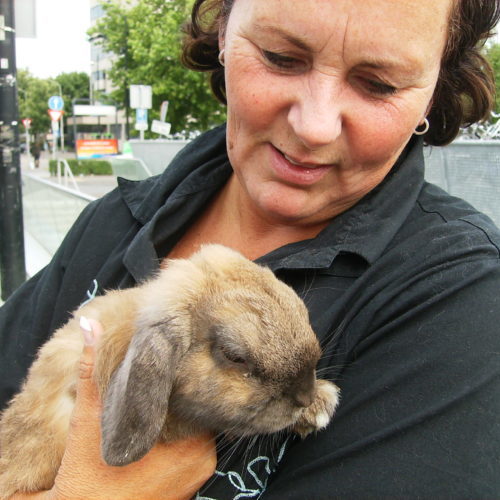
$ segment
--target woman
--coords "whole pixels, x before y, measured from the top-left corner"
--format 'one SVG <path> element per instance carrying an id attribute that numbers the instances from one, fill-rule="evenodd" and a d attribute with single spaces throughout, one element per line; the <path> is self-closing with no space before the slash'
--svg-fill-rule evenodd
<path id="1" fill-rule="evenodd" d="M 184 58 L 192 68 L 212 71 L 214 93 L 228 102 L 228 125 L 206 133 L 181 152 L 161 177 L 137 183 L 120 182 L 120 188 L 86 210 L 47 269 L 22 287 L 1 310 L 3 393 L 8 398 L 19 384 L 37 346 L 89 295 L 110 287 L 128 287 L 152 274 L 165 257 L 186 257 L 207 241 L 228 245 L 265 264 L 306 298 L 313 326 L 325 349 L 320 372 L 340 385 L 343 399 L 329 429 L 301 442 L 284 436 L 220 454 L 216 474 L 202 489 L 199 498 L 257 498 L 458 497 L 493 498 L 500 493 L 498 474 L 499 346 L 497 293 L 500 282 L 500 233 L 486 217 L 423 180 L 422 143 L 445 144 L 455 137 L 461 124 L 486 117 L 491 105 L 492 77 L 476 47 L 498 22 L 500 6 L 498 0 L 304 0 L 292 3 L 279 0 L 219 0 L 207 11 L 206 0 L 197 0 Z M 99 404 L 87 375 L 92 363 L 92 347 L 84 351 L 83 378 L 67 454 L 52 494 L 56 498 L 189 498 L 211 473 L 214 462 L 208 436 L 169 448 L 159 445 L 141 462 L 124 471 L 97 465 Z M 216 21 L 203 24 L 203 16 Z"/>

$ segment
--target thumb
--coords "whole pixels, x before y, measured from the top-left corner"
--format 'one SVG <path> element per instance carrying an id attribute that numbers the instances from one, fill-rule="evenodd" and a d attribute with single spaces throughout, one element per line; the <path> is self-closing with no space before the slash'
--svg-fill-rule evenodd
<path id="1" fill-rule="evenodd" d="M 83 316 L 80 319 L 80 327 L 84 340 L 84 345 L 80 359 L 79 366 L 79 378 L 77 386 L 77 393 L 74 413 L 74 417 L 78 420 L 86 421 L 85 417 L 95 416 L 95 413 L 100 411 L 100 400 L 97 388 L 93 378 L 93 372 L 96 355 L 96 348 L 97 342 L 103 331 L 101 324 L 97 321 L 88 319 Z"/>
<path id="2" fill-rule="evenodd" d="M 66 453 L 70 458 L 74 455 L 88 455 L 95 460 L 99 459 L 100 420 L 101 404 L 98 390 L 93 378 L 93 371 L 95 360 L 97 341 L 103 330 L 99 322 L 80 317 L 80 327 L 84 340 L 84 345 L 79 364 L 79 378 L 77 382 L 75 403 L 70 422 L 70 430 L 67 441 Z"/>
<path id="3" fill-rule="evenodd" d="M 53 488 L 54 498 L 70 499 L 75 498 L 89 498 L 93 497 L 87 492 L 92 492 L 97 468 L 101 465 L 100 452 L 100 418 L 101 404 L 98 390 L 93 377 L 97 342 L 103 331 L 99 322 L 80 317 L 80 327 L 84 340 L 84 345 L 79 364 L 79 377 L 77 382 L 75 403 L 70 423 L 65 452 Z M 80 491 L 86 491 L 85 495 L 75 494 L 75 490 Z"/>
<path id="4" fill-rule="evenodd" d="M 102 335 L 102 327 L 99 322 L 91 319 L 88 319 L 84 316 L 80 316 L 80 327 L 84 340 L 84 346 L 81 358 L 80 359 L 80 379 L 86 379 L 91 378 L 95 359 L 95 346 L 100 335 Z"/>

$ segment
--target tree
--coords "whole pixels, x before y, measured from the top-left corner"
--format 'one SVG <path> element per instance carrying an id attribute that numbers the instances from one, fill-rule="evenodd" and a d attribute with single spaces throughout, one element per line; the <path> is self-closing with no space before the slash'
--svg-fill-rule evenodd
<path id="1" fill-rule="evenodd" d="M 112 93 L 112 98 L 126 106 L 130 84 L 151 85 L 153 92 L 153 108 L 150 112 L 152 118 L 158 118 L 161 101 L 169 100 L 168 121 L 172 123 L 172 133 L 187 130 L 204 130 L 225 120 L 225 109 L 214 99 L 208 84 L 206 75 L 187 70 L 180 63 L 181 42 L 182 36 L 181 27 L 188 17 L 191 9 L 192 0 L 138 0 L 133 6 L 125 5 L 118 0 L 105 0 L 103 4 L 106 15 L 97 22 L 96 26 L 89 31 L 89 35 L 107 51 L 113 53 L 115 57 L 109 76 L 116 88 Z"/>
<path id="2" fill-rule="evenodd" d="M 50 84 L 48 80 L 44 80 L 33 76 L 28 70 L 20 70 L 17 73 L 17 80 L 19 95 L 19 114 L 21 119 L 28 118 L 32 118 L 31 133 L 35 135 L 48 132 L 50 126 L 50 118 L 47 111 L 48 108 L 47 103 L 51 93 L 53 84 Z"/>
<path id="3" fill-rule="evenodd" d="M 500 114 L 500 44 L 494 44 L 487 49 L 486 56 L 492 66 L 494 72 L 496 85 L 495 111 Z"/>
<path id="4" fill-rule="evenodd" d="M 34 76 L 27 70 L 21 69 L 17 71 L 17 81 L 19 93 L 19 114 L 21 119 L 26 118 L 32 118 L 31 133 L 37 135 L 49 132 L 51 125 L 48 113 L 48 100 L 50 96 L 59 94 L 59 85 L 60 85 L 65 103 L 66 114 L 71 113 L 71 103 L 73 98 L 78 97 L 88 97 L 89 93 L 89 78 L 87 74 L 81 72 L 63 73 L 57 76 L 53 79 L 42 79 Z"/>
<path id="5" fill-rule="evenodd" d="M 65 104 L 65 109 L 67 114 L 71 114 L 71 103 L 74 98 L 89 98 L 89 75 L 83 72 L 71 72 L 69 73 L 62 73 L 55 77 L 55 81 L 61 86 L 62 94 Z"/>

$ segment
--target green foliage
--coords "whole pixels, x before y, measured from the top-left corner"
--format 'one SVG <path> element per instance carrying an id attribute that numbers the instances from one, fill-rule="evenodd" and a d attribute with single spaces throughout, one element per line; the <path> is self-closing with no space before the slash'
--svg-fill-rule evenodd
<path id="1" fill-rule="evenodd" d="M 63 73 L 55 77 L 55 81 L 60 84 L 63 98 L 65 103 L 66 116 L 71 115 L 72 109 L 72 100 L 75 98 L 89 98 L 89 75 L 83 72 L 72 72 L 70 73 Z M 59 88 L 57 84 L 55 88 Z"/>
<path id="2" fill-rule="evenodd" d="M 50 118 L 47 111 L 48 107 L 47 105 L 48 99 L 52 94 L 53 88 L 47 80 L 40 79 L 33 76 L 26 70 L 18 70 L 17 75 L 17 80 L 19 96 L 19 113 L 20 119 L 28 118 L 32 118 L 31 133 L 35 134 L 46 133 L 50 128 Z"/>
<path id="3" fill-rule="evenodd" d="M 124 5 L 124 1 L 114 0 L 104 0 L 102 4 L 106 13 L 88 33 L 108 52 L 115 54 L 116 58 L 108 75 L 116 88 L 111 97 L 126 108 L 130 84 L 151 85 L 153 92 L 153 109 L 149 111 L 150 119 L 158 119 L 161 101 L 169 100 L 167 119 L 172 125 L 172 133 L 195 130 L 204 130 L 225 120 L 225 108 L 218 103 L 211 93 L 207 80 L 207 75 L 187 70 L 180 64 L 181 42 L 182 38 L 181 27 L 189 16 L 193 0 L 139 0 L 132 5 Z"/>
<path id="4" fill-rule="evenodd" d="M 65 103 L 66 116 L 71 113 L 71 102 L 74 97 L 88 97 L 89 93 L 89 76 L 85 73 L 77 72 L 60 74 L 54 79 L 43 79 L 35 77 L 27 70 L 21 69 L 17 71 L 17 83 L 19 95 L 19 113 L 20 119 L 27 118 L 31 118 L 32 122 L 30 132 L 35 135 L 48 133 L 51 127 L 50 120 L 48 113 L 48 100 L 51 95 L 59 95 L 59 85 L 60 85 Z"/>
<path id="5" fill-rule="evenodd" d="M 86 160 L 68 159 L 67 161 L 73 175 L 112 175 L 112 168 L 110 162 L 104 160 L 90 159 Z M 57 175 L 57 160 L 49 160 L 49 171 L 51 175 Z"/>
<path id="6" fill-rule="evenodd" d="M 486 56 L 492 66 L 495 78 L 496 86 L 495 112 L 500 113 L 500 44 L 494 44 L 486 51 Z"/>

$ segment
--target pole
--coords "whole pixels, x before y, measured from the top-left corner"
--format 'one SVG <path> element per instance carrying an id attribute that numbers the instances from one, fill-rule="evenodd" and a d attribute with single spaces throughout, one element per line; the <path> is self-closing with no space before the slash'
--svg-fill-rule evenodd
<path id="1" fill-rule="evenodd" d="M 63 153 L 65 148 L 64 135 L 64 112 L 61 116 L 60 120 L 61 122 L 60 127 L 61 131 L 60 129 L 61 137 L 60 135 L 61 148 L 61 152 Z"/>
<path id="2" fill-rule="evenodd" d="M 60 140 L 61 152 L 64 152 L 65 145 L 64 138 L 64 112 L 61 116 L 60 121 Z M 58 87 L 59 91 L 59 95 L 62 99 L 63 97 L 61 84 L 58 81 L 54 80 L 54 81 Z"/>
<path id="3" fill-rule="evenodd" d="M 61 152 L 64 152 L 65 145 L 64 140 L 64 114 L 63 114 L 60 119 L 61 122 L 60 127 L 60 148 Z M 61 84 L 56 80 L 50 80 L 58 86 L 59 95 L 62 99 L 63 97 Z"/>
<path id="4" fill-rule="evenodd" d="M 77 138 L 77 132 L 76 117 L 74 108 L 77 100 L 77 98 L 73 98 L 72 101 L 72 109 L 73 129 L 73 138 L 75 154 L 76 158 L 78 159 Z"/>
<path id="5" fill-rule="evenodd" d="M 29 166 L 31 167 L 31 163 L 32 163 L 31 159 L 30 146 L 30 127 L 28 126 L 29 127 L 25 127 L 26 146 L 26 150 L 28 161 Z"/>
<path id="6" fill-rule="evenodd" d="M 57 134 L 59 130 L 58 126 L 57 121 L 52 120 L 51 123 L 51 127 L 53 139 L 53 146 L 52 157 L 55 161 L 57 158 Z"/>
<path id="7" fill-rule="evenodd" d="M 1 294 L 2 299 L 6 300 L 21 283 L 26 279 L 23 226 L 19 139 L 16 76 L 14 10 L 13 0 L 0 0 L 0 59 L 2 63 L 0 67 L 0 121 L 1 125 L 0 142 L 0 260 Z"/>

